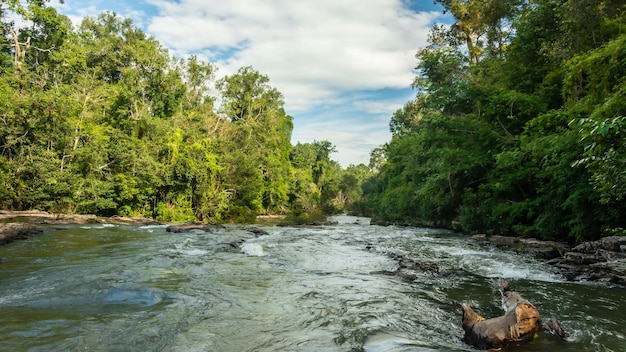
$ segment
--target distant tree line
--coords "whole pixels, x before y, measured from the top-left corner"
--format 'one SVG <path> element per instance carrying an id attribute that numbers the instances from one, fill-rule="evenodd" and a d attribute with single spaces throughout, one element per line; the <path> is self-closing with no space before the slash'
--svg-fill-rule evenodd
<path id="1" fill-rule="evenodd" d="M 454 25 L 435 25 L 430 32 L 428 44 L 417 53 L 416 97 L 391 117 L 392 141 L 372 152 L 372 163 L 379 173 L 364 184 L 365 194 L 360 206 L 378 222 L 446 226 L 469 231 L 576 241 L 612 234 L 623 234 L 626 226 L 626 112 L 626 3 L 619 0 L 437 0 L 454 19 Z"/>
<path id="2" fill-rule="evenodd" d="M 159 43 L 134 26 L 131 20 L 106 12 L 95 18 L 87 16 L 76 30 L 68 19 L 42 0 L 10 1 L 0 3 L 0 208 L 13 210 L 34 209 L 65 213 L 90 213 L 102 215 L 149 216 L 165 221 L 252 222 L 258 214 L 289 214 L 303 221 L 313 216 L 347 211 L 362 196 L 361 183 L 372 174 L 366 165 L 351 166 L 345 169 L 330 158 L 336 147 L 327 141 L 291 145 L 292 117 L 285 113 L 282 93 L 270 86 L 268 77 L 249 67 L 243 67 L 235 74 L 216 80 L 216 67 L 195 57 L 181 60 L 171 57 Z M 21 18 L 20 25 L 13 22 L 13 18 Z"/>

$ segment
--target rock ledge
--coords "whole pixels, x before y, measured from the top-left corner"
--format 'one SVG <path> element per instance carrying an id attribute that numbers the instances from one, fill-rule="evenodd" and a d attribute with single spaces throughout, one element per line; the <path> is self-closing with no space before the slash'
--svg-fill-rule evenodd
<path id="1" fill-rule="evenodd" d="M 30 235 L 40 233 L 47 228 L 46 225 L 92 224 L 140 225 L 140 226 L 160 223 L 152 219 L 144 218 L 133 218 L 117 216 L 109 217 L 99 217 L 95 215 L 87 214 L 56 214 L 43 211 L 34 210 L 22 211 L 14 211 L 0 210 L 0 246 L 16 240 L 28 238 Z"/>
<path id="2" fill-rule="evenodd" d="M 565 243 L 501 236 L 476 235 L 471 238 L 481 244 L 493 245 L 502 249 L 528 254 L 540 259 L 546 260 L 548 264 L 555 266 L 560 274 L 569 281 L 584 281 L 602 283 L 617 286 L 626 287 L 626 237 L 615 236 L 605 237 L 596 241 L 584 242 L 572 247 Z"/>

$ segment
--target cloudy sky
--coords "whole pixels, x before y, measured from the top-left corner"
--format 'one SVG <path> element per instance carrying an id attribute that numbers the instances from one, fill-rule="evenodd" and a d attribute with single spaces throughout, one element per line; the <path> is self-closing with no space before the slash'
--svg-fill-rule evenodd
<path id="1" fill-rule="evenodd" d="M 57 9 L 77 23 L 85 16 L 95 16 L 107 10 L 132 19 L 137 26 L 156 39 L 179 59 L 193 54 L 219 66 L 218 76 L 232 74 L 243 66 L 250 66 L 269 77 L 271 84 L 285 96 L 285 110 L 295 119 L 292 143 L 328 140 L 336 146 L 338 152 L 330 156 L 345 166 L 351 164 L 368 163 L 371 150 L 390 140 L 389 124 L 390 115 L 416 94 L 410 88 L 416 64 L 415 54 L 419 48 L 425 45 L 428 32 L 434 23 L 447 21 L 441 9 L 430 0 L 146 0 L 126 1 L 104 0 L 65 0 L 63 4 L 56 4 Z"/>

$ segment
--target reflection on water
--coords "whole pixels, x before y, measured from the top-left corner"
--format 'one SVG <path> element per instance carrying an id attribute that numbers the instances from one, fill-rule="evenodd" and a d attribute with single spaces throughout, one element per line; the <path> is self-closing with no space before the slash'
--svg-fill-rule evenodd
<path id="1" fill-rule="evenodd" d="M 242 226 L 231 225 L 215 233 L 168 234 L 163 226 L 132 227 L 128 226 L 72 226 L 0 248 L 0 334 L 0 351 L 325 351 L 460 351 L 472 350 L 461 342 L 459 302 L 469 302 L 482 314 L 489 316 L 501 314 L 495 283 L 496 278 L 505 277 L 547 316 L 556 315 L 569 334 L 566 340 L 539 339 L 528 345 L 510 348 L 515 351 L 626 351 L 624 331 L 625 290 L 565 282 L 548 267 L 532 259 L 477 246 L 461 235 L 432 229 L 369 226 L 366 218 L 338 217 L 338 225 L 308 228 L 263 227 L 270 235 L 257 237 Z M 398 255 L 426 264 L 416 269 L 412 281 L 388 274 L 398 269 Z"/>

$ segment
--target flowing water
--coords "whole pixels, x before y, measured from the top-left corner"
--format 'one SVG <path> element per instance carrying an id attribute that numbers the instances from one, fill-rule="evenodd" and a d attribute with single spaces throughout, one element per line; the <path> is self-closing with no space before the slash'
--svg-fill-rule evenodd
<path id="1" fill-rule="evenodd" d="M 167 233 L 164 226 L 71 226 L 0 247 L 0 351 L 420 351 L 463 351 L 472 349 L 463 343 L 459 302 L 468 302 L 484 316 L 502 315 L 495 282 L 498 277 L 510 278 L 511 285 L 533 302 L 544 316 L 556 315 L 568 334 L 566 339 L 539 338 L 527 345 L 510 348 L 515 351 L 626 351 L 626 290 L 587 284 L 566 282 L 549 267 L 533 259 L 476 245 L 462 235 L 435 229 L 369 226 L 365 218 L 337 217 L 338 225 L 304 228 L 263 226 L 269 235 L 257 237 L 243 226 L 231 225 L 215 232 Z M 398 255 L 425 264 L 412 272 L 411 280 L 389 274 L 398 269 Z"/>

